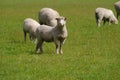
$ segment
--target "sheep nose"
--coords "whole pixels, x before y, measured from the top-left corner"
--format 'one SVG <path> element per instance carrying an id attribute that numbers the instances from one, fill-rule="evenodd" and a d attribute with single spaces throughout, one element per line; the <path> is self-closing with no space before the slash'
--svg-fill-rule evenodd
<path id="1" fill-rule="evenodd" d="M 62 19 L 60 22 L 61 25 L 64 25 L 65 23 Z"/>
<path id="2" fill-rule="evenodd" d="M 115 24 L 118 24 L 118 22 L 115 22 Z"/>

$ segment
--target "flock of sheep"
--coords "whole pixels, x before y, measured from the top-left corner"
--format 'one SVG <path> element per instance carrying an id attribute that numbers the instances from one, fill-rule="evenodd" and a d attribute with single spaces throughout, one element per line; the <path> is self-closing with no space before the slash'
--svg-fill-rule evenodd
<path id="1" fill-rule="evenodd" d="M 40 49 L 40 53 L 43 53 L 43 49 L 42 46 L 43 42 L 54 42 L 56 46 L 56 52 L 57 54 L 61 53 L 61 54 L 63 53 L 62 48 L 62 46 L 64 43 L 68 34 L 67 32 L 66 25 L 66 18 L 62 16 L 60 16 L 58 12 L 50 8 L 44 8 L 40 10 L 39 15 L 39 23 L 36 21 L 30 18 L 25 19 L 23 24 L 24 40 L 26 43 L 26 34 L 29 33 L 29 37 L 31 41 L 35 41 L 37 37 L 36 52 L 38 53 Z M 59 48 L 60 45 L 60 50 Z"/>
<path id="2" fill-rule="evenodd" d="M 60 15 L 57 11 L 50 8 L 42 8 L 39 13 L 38 18 L 39 16 L 39 22 L 36 21 L 30 18 L 26 18 L 24 21 L 23 25 L 24 39 L 25 43 L 26 41 L 26 36 L 28 32 L 29 36 L 29 37 L 31 41 L 35 42 L 37 38 L 36 50 L 37 54 L 40 50 L 40 53 L 43 53 L 43 49 L 42 46 L 43 42 L 54 42 L 56 47 L 56 52 L 57 54 L 61 53 L 61 54 L 63 53 L 62 49 L 62 45 L 63 45 L 68 35 L 66 27 L 66 18 L 62 16 L 60 16 Z M 120 16 L 120 1 L 119 1 L 114 4 L 114 5 L 117 15 L 117 20 L 112 11 L 112 10 L 104 8 L 100 8 L 100 7 L 95 10 L 95 14 L 96 22 L 99 28 L 100 26 L 100 22 L 103 21 L 105 25 L 106 21 L 109 22 L 109 26 L 112 22 L 112 24 L 118 24 L 118 19 L 117 21 L 119 14 Z"/>

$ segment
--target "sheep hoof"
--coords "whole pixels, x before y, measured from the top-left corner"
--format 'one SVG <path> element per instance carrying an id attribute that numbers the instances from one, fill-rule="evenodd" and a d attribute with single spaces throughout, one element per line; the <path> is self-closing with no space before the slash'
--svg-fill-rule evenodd
<path id="1" fill-rule="evenodd" d="M 60 54 L 63 54 L 63 51 L 60 51 Z"/>
<path id="2" fill-rule="evenodd" d="M 62 54 L 64 53 L 59 53 Z"/>
<path id="3" fill-rule="evenodd" d="M 39 50 L 35 50 L 35 51 L 37 54 L 41 52 Z"/>
<path id="4" fill-rule="evenodd" d="M 60 53 L 55 53 L 58 54 Z"/>
<path id="5" fill-rule="evenodd" d="M 59 52 L 56 52 L 56 54 L 59 54 Z"/>

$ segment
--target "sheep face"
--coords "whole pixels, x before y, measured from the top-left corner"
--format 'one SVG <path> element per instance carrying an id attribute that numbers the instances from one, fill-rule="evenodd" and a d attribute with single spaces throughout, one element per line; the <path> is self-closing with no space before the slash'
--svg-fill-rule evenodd
<path id="1" fill-rule="evenodd" d="M 64 17 L 59 17 L 61 18 L 56 18 L 58 26 L 64 27 L 66 23 L 66 18 Z"/>
<path id="2" fill-rule="evenodd" d="M 109 21 L 113 24 L 118 24 L 118 20 L 115 18 L 113 19 L 112 19 Z"/>
<path id="3" fill-rule="evenodd" d="M 113 20 L 109 21 L 113 24 L 118 24 L 118 21 Z"/>

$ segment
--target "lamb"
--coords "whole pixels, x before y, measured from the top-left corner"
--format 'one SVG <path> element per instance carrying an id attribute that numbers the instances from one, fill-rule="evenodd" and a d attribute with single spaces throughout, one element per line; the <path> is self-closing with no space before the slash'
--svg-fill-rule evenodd
<path id="1" fill-rule="evenodd" d="M 35 33 L 38 26 L 40 26 L 40 24 L 36 21 L 30 18 L 26 18 L 23 23 L 23 27 L 24 37 L 24 41 L 26 44 L 26 36 L 28 32 L 29 36 L 29 37 L 31 41 L 35 41 L 36 37 L 36 33 Z"/>
<path id="2" fill-rule="evenodd" d="M 114 7 L 116 11 L 117 16 L 117 20 L 119 15 L 120 15 L 120 1 L 119 1 L 115 3 L 114 2 Z"/>
<path id="3" fill-rule="evenodd" d="M 57 11 L 50 8 L 42 8 L 39 12 L 38 16 L 39 14 L 39 22 L 42 26 L 42 24 L 48 25 L 52 27 L 56 26 L 57 24 L 56 18 L 60 17 L 59 13 Z"/>
<path id="4" fill-rule="evenodd" d="M 118 24 L 118 21 L 114 15 L 112 11 L 112 10 L 104 8 L 97 8 L 95 11 L 95 16 L 97 25 L 100 27 L 100 23 L 103 19 L 105 25 L 106 21 L 108 21 L 110 26 L 111 22 L 113 24 Z"/>
<path id="5" fill-rule="evenodd" d="M 40 52 L 43 53 L 42 45 L 44 41 L 47 42 L 54 42 L 56 46 L 56 52 L 58 55 L 60 51 L 61 55 L 63 53 L 62 50 L 62 46 L 64 43 L 67 37 L 68 33 L 67 34 L 66 22 L 66 18 L 64 17 L 58 17 L 60 18 L 56 18 L 57 22 L 57 23 L 56 27 L 51 27 L 47 25 L 39 25 L 41 26 L 37 28 L 36 32 L 37 36 L 37 40 L 38 42 L 36 46 L 36 51 L 38 54 L 38 49 L 40 49 Z M 60 49 L 58 49 L 59 45 L 59 41 L 60 43 Z"/>

